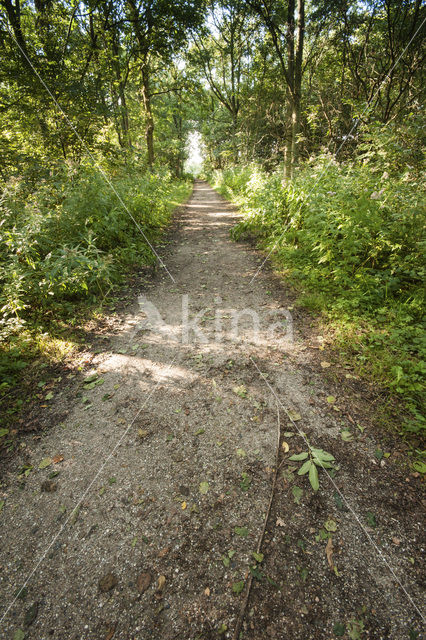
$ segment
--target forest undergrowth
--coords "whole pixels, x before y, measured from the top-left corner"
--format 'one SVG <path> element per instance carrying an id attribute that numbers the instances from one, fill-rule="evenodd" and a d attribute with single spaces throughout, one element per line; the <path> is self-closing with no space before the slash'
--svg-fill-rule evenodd
<path id="1" fill-rule="evenodd" d="M 281 168 L 269 174 L 256 164 L 237 166 L 210 174 L 210 179 L 216 188 L 240 207 L 244 219 L 233 229 L 233 239 L 252 238 L 271 258 L 275 267 L 299 290 L 299 303 L 322 316 L 331 330 L 338 350 L 355 365 L 357 371 L 385 388 L 401 405 L 404 416 L 400 432 L 419 442 L 426 427 L 424 415 L 424 385 L 426 369 L 426 354 L 424 312 L 424 268 L 425 238 L 421 235 L 425 222 L 425 196 L 419 124 L 413 116 L 398 133 L 392 126 L 370 128 L 360 145 L 360 154 L 355 160 L 339 162 L 325 153 L 306 160 L 289 185 L 283 185 Z"/>

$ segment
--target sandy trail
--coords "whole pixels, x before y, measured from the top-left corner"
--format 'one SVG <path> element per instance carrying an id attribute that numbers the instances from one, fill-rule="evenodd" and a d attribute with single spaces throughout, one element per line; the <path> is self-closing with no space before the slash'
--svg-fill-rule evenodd
<path id="1" fill-rule="evenodd" d="M 0 519 L 1 549 L 2 638 L 42 639 L 205 639 L 231 636 L 243 599 L 232 590 L 246 578 L 262 527 L 270 493 L 277 443 L 277 400 L 301 419 L 298 423 L 313 443 L 333 452 L 340 461 L 342 417 L 325 406 L 322 374 L 310 370 L 302 337 L 289 311 L 286 295 L 264 270 L 249 284 L 259 264 L 256 254 L 230 242 L 228 233 L 238 214 L 205 183 L 197 182 L 191 199 L 185 208 L 173 251 L 165 261 L 175 283 L 163 272 L 139 297 L 109 349 L 97 355 L 69 410 L 66 420 L 35 440 L 28 436 L 25 448 L 6 470 L 3 487 L 6 502 Z M 419 623 L 415 607 L 396 583 L 400 580 L 416 604 L 420 596 L 416 575 L 410 575 L 406 557 L 416 557 L 422 524 L 409 512 L 410 526 L 394 517 L 390 533 L 411 542 L 412 548 L 380 543 L 394 574 L 377 557 L 377 531 L 369 529 L 375 543 L 371 545 L 350 510 L 336 511 L 332 485 L 321 479 L 321 490 L 314 496 L 305 477 L 296 479 L 305 494 L 301 505 L 293 500 L 291 475 L 280 483 L 280 491 L 289 490 L 275 505 L 266 538 L 263 581 L 256 583 L 246 617 L 244 638 L 332 638 L 334 625 L 340 620 L 362 619 L 369 638 L 404 638 Z M 348 463 L 335 478 L 353 508 L 364 515 L 373 484 L 369 466 L 375 443 L 343 444 Z M 299 542 L 307 532 L 312 540 L 328 518 L 337 522 L 335 561 L 340 568 L 340 577 L 329 569 L 323 540 L 307 546 Z M 289 435 L 290 454 L 303 449 L 303 439 Z M 374 621 L 359 612 L 363 605 L 380 610 Z M 33 465 L 24 483 L 16 474 L 24 464 Z M 307 582 L 302 568 L 318 567 L 312 583 Z M 281 409 L 282 430 L 296 431 Z M 367 510 L 380 513 L 376 502 Z M 345 542 L 337 550 L 339 534 Z M 277 395 L 271 392 L 260 371 Z M 60 395 L 53 402 L 66 402 Z M 26 584 L 18 598 L 17 589 Z"/>

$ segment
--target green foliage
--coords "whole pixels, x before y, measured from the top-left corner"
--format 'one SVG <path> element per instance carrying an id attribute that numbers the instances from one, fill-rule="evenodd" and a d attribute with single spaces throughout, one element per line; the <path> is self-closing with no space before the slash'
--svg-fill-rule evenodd
<path id="1" fill-rule="evenodd" d="M 0 360 L 0 370 L 7 386 L 14 380 L 25 363 L 11 346 L 16 336 L 41 324 L 46 325 L 53 316 L 57 320 L 71 316 L 75 306 L 84 300 L 92 302 L 98 297 L 102 297 L 135 266 L 148 265 L 156 260 L 148 243 L 154 242 L 168 222 L 174 206 L 188 195 L 189 185 L 172 179 L 170 172 L 163 170 L 141 174 L 133 167 L 127 166 L 125 170 L 117 171 L 112 179 L 113 190 L 106 182 L 99 169 L 87 164 L 74 168 L 61 163 L 48 178 L 41 179 L 36 189 L 31 190 L 26 180 L 13 178 L 6 184 L 0 203 L 0 338 L 5 349 Z"/>
<path id="2" fill-rule="evenodd" d="M 233 238 L 254 237 L 267 252 L 272 251 L 274 261 L 303 291 L 302 298 L 312 309 L 323 312 L 334 324 L 339 346 L 354 358 L 360 371 L 372 375 L 392 392 L 403 398 L 412 413 L 404 427 L 406 431 L 418 432 L 426 426 L 420 410 L 426 370 L 424 325 L 422 317 L 425 239 L 421 234 L 425 224 L 424 187 L 418 140 L 422 131 L 413 116 L 401 127 L 374 127 L 365 135 L 361 145 L 363 154 L 355 161 L 341 165 L 328 156 L 319 156 L 304 165 L 291 183 L 282 186 L 280 173 L 267 174 L 256 166 L 240 167 L 214 174 L 213 179 L 221 192 L 235 201 L 241 208 L 245 218 L 233 229 Z"/>
<path id="3" fill-rule="evenodd" d="M 291 461 L 304 461 L 298 471 L 298 475 L 303 475 L 308 474 L 310 483 L 314 491 L 319 490 L 319 484 L 318 467 L 324 469 L 335 469 L 334 465 L 335 459 L 333 455 L 321 449 L 316 448 L 309 446 L 308 451 L 293 455 L 288 459 Z"/>

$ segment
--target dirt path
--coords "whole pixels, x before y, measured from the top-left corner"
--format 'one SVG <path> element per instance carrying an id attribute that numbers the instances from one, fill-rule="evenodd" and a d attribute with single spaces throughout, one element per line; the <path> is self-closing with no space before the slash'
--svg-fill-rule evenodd
<path id="1" fill-rule="evenodd" d="M 200 640 L 233 636 L 244 599 L 244 590 L 251 565 L 254 578 L 241 635 L 243 639 L 420 638 L 422 527 L 415 484 L 381 450 L 373 435 L 351 423 L 339 408 L 340 396 L 332 397 L 322 368 L 314 368 L 296 319 L 292 318 L 285 292 L 265 270 L 251 283 L 259 262 L 255 253 L 229 241 L 229 231 L 237 215 L 206 183 L 198 182 L 182 217 L 174 251 L 165 260 L 175 283 L 164 273 L 141 296 L 108 350 L 97 355 L 64 421 L 36 440 L 29 435 L 17 458 L 11 461 L 4 475 L 0 498 L 5 501 L 0 515 L 1 553 L 1 638 Z M 339 470 L 332 480 L 320 469 L 320 490 L 314 494 L 306 477 L 295 474 L 300 463 L 289 461 L 290 455 L 307 450 L 300 428 L 312 444 L 334 454 Z M 278 439 L 278 408 L 280 404 L 281 446 L 277 488 L 260 556 L 254 558 L 270 498 Z M 66 396 L 51 400 L 61 405 Z"/>

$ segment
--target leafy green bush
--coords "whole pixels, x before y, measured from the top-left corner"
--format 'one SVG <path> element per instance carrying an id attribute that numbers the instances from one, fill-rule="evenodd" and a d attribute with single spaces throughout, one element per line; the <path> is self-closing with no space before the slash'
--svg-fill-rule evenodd
<path id="1" fill-rule="evenodd" d="M 425 224 L 424 183 L 417 138 L 418 127 L 408 123 L 404 134 L 396 135 L 390 127 L 374 129 L 365 136 L 359 158 L 351 163 L 340 164 L 326 155 L 312 159 L 303 166 L 290 184 L 283 186 L 280 173 L 266 174 L 257 166 L 237 167 L 212 176 L 216 187 L 240 206 L 245 218 L 232 230 L 234 238 L 254 236 L 263 248 L 272 252 L 274 261 L 308 292 L 312 308 L 323 311 L 334 323 L 341 338 L 341 344 L 355 352 L 359 368 L 372 375 L 391 390 L 404 397 L 416 419 L 409 422 L 406 428 L 416 431 L 425 425 L 418 418 L 426 370 L 425 359 L 426 348 L 423 315 L 425 265 L 424 258 L 426 243 L 422 233 Z"/>
<path id="2" fill-rule="evenodd" d="M 7 388 L 19 373 L 21 365 L 14 367 L 14 362 L 21 362 L 16 353 L 37 351 L 38 336 L 42 336 L 54 318 L 56 323 L 73 316 L 74 308 L 85 300 L 92 302 L 99 296 L 104 296 L 113 284 L 119 282 L 132 267 L 145 265 L 154 262 L 154 256 L 148 243 L 155 241 L 169 220 L 172 210 L 189 192 L 189 182 L 172 180 L 171 174 L 163 170 L 142 174 L 134 167 L 116 170 L 112 180 L 114 191 L 107 183 L 99 170 L 89 165 L 72 168 L 63 163 L 58 165 L 48 178 L 40 179 L 36 189 L 25 179 L 13 178 L 6 184 L 0 199 L 0 369 Z"/>
<path id="3" fill-rule="evenodd" d="M 48 309 L 60 300 L 74 300 L 102 292 L 103 288 L 119 280 L 126 265 L 151 263 L 154 258 L 149 244 L 137 227 L 139 225 L 149 242 L 153 242 L 168 221 L 172 208 L 171 201 L 187 192 L 188 185 L 176 183 L 168 172 L 139 175 L 135 172 L 117 174 L 112 181 L 119 198 L 106 182 L 98 169 L 88 166 L 74 170 L 61 165 L 50 179 L 41 181 L 37 190 L 28 193 L 26 182 L 15 179 L 11 180 L 4 189 L 0 202 L 1 225 L 0 230 L 0 311 L 3 334 L 6 326 L 13 329 L 18 319 L 22 322 L 37 308 Z"/>

